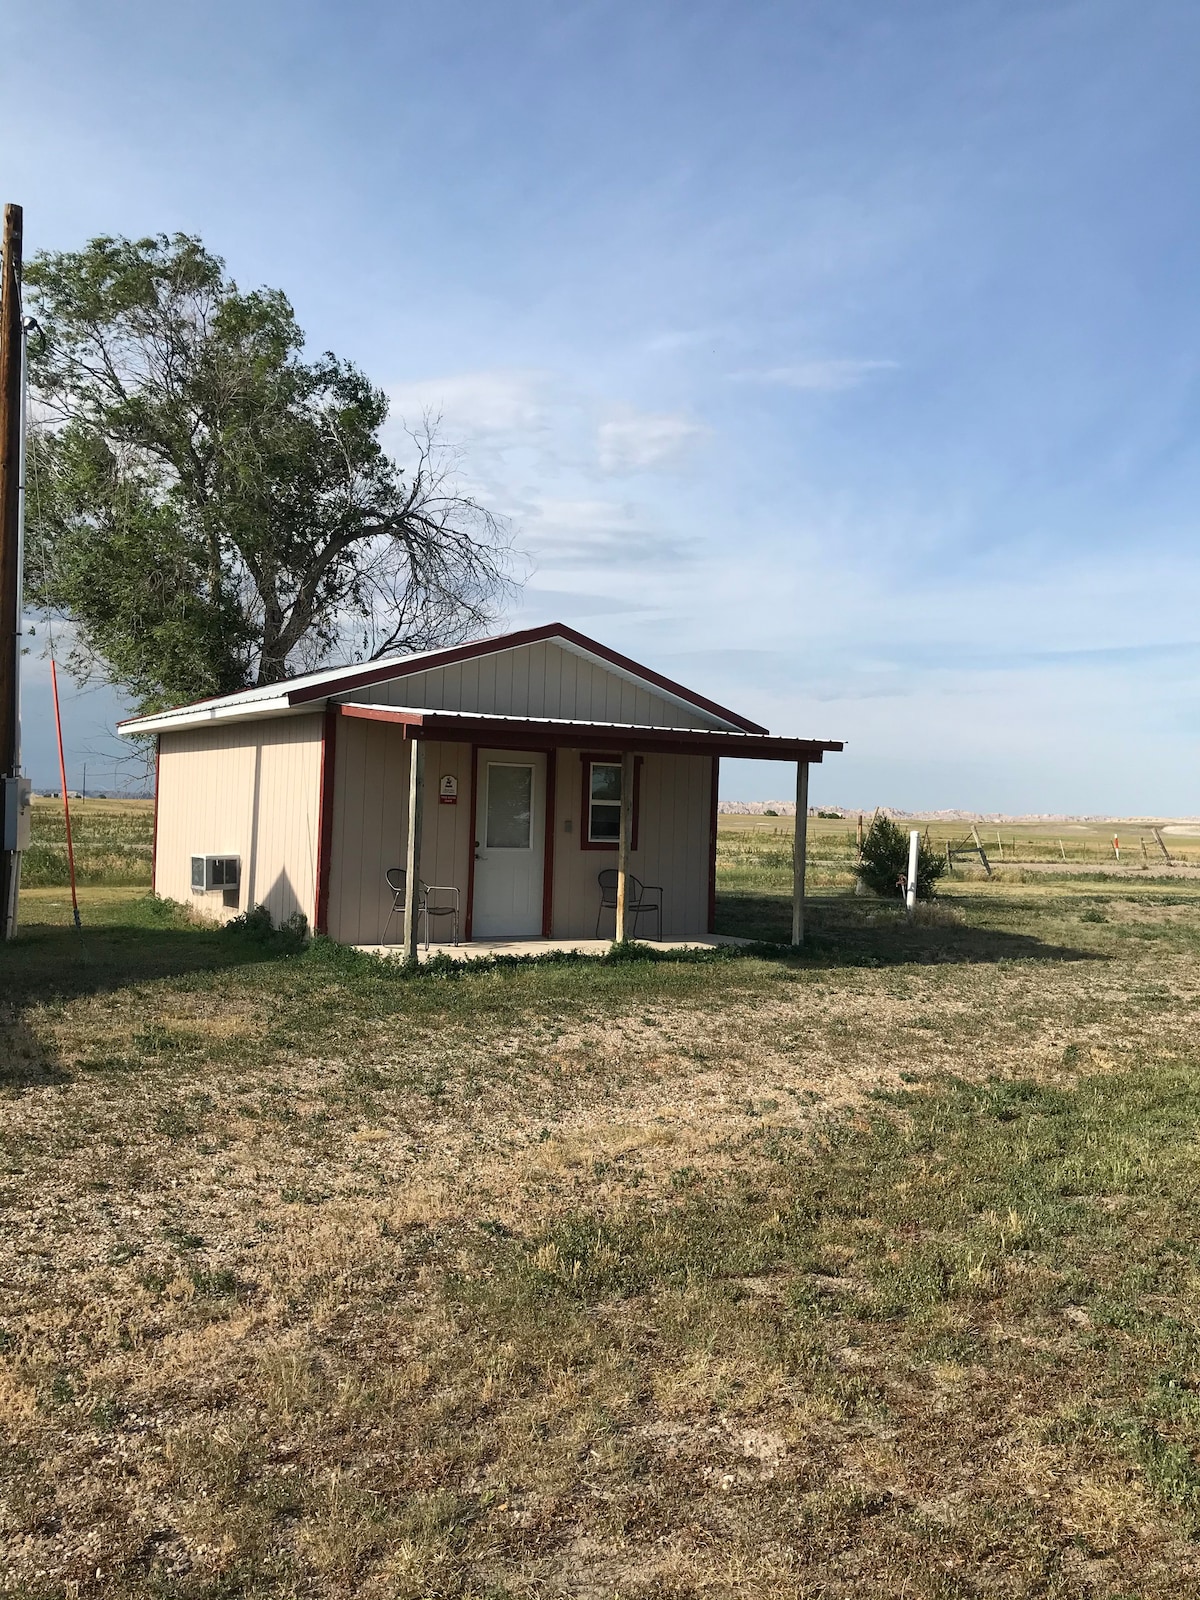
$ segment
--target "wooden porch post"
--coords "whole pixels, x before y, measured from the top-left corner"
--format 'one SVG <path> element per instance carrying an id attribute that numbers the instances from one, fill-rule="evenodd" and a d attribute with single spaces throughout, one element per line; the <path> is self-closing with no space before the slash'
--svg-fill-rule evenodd
<path id="1" fill-rule="evenodd" d="M 633 826 L 635 759 L 633 753 L 627 751 L 622 754 L 622 777 L 617 869 L 617 898 L 615 928 L 615 940 L 619 943 L 625 942 L 628 936 L 627 927 L 627 882 Z"/>
<path id="2" fill-rule="evenodd" d="M 803 761 L 797 763 L 795 833 L 794 838 L 792 944 L 801 945 L 804 941 L 804 922 L 809 764 Z"/>
<path id="3" fill-rule="evenodd" d="M 404 959 L 414 964 L 418 959 L 418 916 L 420 891 L 419 878 L 423 816 L 424 772 L 425 760 L 424 741 L 420 739 L 410 740 L 410 759 L 405 894 L 403 933 Z"/>

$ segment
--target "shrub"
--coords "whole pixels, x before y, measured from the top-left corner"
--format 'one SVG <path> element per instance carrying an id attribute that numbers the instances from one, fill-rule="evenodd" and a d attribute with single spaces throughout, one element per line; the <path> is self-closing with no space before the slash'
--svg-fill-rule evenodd
<path id="1" fill-rule="evenodd" d="M 876 815 L 865 837 L 858 872 L 865 886 L 878 894 L 903 898 L 908 868 L 909 841 L 907 835 L 888 817 Z M 917 877 L 917 899 L 922 900 L 934 899 L 936 882 L 945 871 L 945 861 L 922 841 L 919 847 Z"/>
<path id="2" fill-rule="evenodd" d="M 259 904 L 250 907 L 243 913 L 224 924 L 223 932 L 228 935 L 239 937 L 281 954 L 288 954 L 302 950 L 307 940 L 307 920 L 303 913 L 295 912 L 277 926 L 273 923 L 269 909 L 265 905 Z"/>

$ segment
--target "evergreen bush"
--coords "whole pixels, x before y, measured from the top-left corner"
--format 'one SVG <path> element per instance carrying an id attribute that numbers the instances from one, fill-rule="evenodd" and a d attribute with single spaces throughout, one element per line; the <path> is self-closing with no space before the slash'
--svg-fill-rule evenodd
<path id="1" fill-rule="evenodd" d="M 889 818 L 877 813 L 865 836 L 858 870 L 859 876 L 866 887 L 879 895 L 903 898 L 908 868 L 909 837 Z M 917 900 L 928 900 L 935 897 L 937 881 L 945 871 L 945 860 L 922 841 L 919 845 L 917 879 Z"/>

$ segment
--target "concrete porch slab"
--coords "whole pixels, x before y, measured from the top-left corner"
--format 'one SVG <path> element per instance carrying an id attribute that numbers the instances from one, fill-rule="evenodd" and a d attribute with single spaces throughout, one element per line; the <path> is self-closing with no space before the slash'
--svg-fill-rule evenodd
<path id="1" fill-rule="evenodd" d="M 419 948 L 419 960 L 424 961 L 436 955 L 446 955 L 456 960 L 467 961 L 501 955 L 529 957 L 572 952 L 593 956 L 605 955 L 613 942 L 605 939 L 588 939 L 562 940 L 535 938 L 493 938 L 457 944 L 433 942 L 427 951 L 423 943 Z M 700 935 L 690 939 L 658 941 L 643 941 L 656 951 L 689 950 L 729 946 L 745 946 L 752 941 L 732 936 Z M 367 953 L 398 958 L 403 954 L 397 944 L 359 945 L 354 948 Z"/>

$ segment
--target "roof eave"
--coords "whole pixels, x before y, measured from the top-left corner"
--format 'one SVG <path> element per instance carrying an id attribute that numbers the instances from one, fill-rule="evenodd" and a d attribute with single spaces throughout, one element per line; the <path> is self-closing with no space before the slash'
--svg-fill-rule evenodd
<path id="1" fill-rule="evenodd" d="M 520 748 L 585 748 L 611 750 L 625 749 L 659 753 L 727 755 L 745 759 L 821 762 L 824 753 L 843 750 L 843 741 L 805 739 L 725 729 L 662 728 L 649 725 L 600 723 L 554 718 L 527 719 L 518 717 L 334 702 L 339 716 L 389 723 L 403 729 L 404 739 L 429 739 L 507 747 L 516 739 Z"/>
<path id="2" fill-rule="evenodd" d="M 118 723 L 116 730 L 121 737 L 137 737 L 199 726 L 208 726 L 227 722 L 271 718 L 318 710 L 314 705 L 294 706 L 288 698 L 280 697 L 269 700 L 257 700 L 240 705 L 207 707 L 203 705 L 128 719 Z"/>

